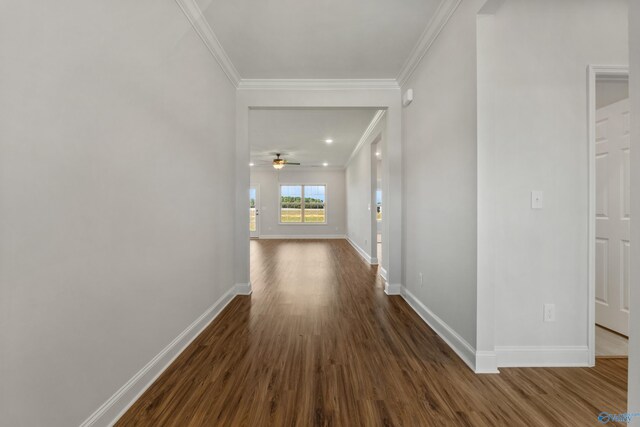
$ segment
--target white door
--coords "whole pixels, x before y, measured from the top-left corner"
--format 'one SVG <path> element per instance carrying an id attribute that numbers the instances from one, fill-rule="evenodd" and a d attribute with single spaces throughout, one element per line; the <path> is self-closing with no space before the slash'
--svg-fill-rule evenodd
<path id="1" fill-rule="evenodd" d="M 260 205 L 259 200 L 259 188 L 256 186 L 251 186 L 249 193 L 249 210 L 250 214 L 249 218 L 250 238 L 258 238 L 260 233 L 259 208 Z"/>
<path id="2" fill-rule="evenodd" d="M 627 336 L 629 331 L 630 215 L 630 113 L 629 100 L 626 99 L 597 110 L 596 115 L 596 289 L 596 323 Z"/>

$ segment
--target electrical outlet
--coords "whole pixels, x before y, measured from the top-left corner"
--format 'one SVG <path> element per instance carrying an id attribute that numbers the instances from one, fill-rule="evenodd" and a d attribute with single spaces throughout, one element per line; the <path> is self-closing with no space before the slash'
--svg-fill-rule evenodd
<path id="1" fill-rule="evenodd" d="M 423 285 L 423 275 L 420 271 L 419 276 L 419 281 L 421 288 Z"/>
<path id="2" fill-rule="evenodd" d="M 544 304 L 543 308 L 544 314 L 543 316 L 544 322 L 554 322 L 556 321 L 556 317 L 555 304 Z"/>

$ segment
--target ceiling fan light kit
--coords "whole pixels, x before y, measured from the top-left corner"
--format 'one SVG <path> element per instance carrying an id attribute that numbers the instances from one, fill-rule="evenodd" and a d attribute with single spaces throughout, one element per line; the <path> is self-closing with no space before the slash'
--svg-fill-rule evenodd
<path id="1" fill-rule="evenodd" d="M 300 165 L 300 163 L 293 163 L 280 158 L 280 153 L 276 153 L 276 159 L 273 159 L 272 164 L 274 168 L 274 169 L 279 170 L 283 169 L 285 165 Z"/>

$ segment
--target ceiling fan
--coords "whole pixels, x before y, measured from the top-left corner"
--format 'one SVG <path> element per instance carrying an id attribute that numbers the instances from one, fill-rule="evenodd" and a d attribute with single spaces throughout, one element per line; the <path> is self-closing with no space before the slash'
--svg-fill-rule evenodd
<path id="1" fill-rule="evenodd" d="M 300 163 L 294 162 L 290 162 L 284 159 L 280 158 L 281 154 L 279 153 L 274 153 L 276 154 L 276 158 L 272 160 L 272 166 L 277 170 L 283 169 L 285 165 L 300 165 Z"/>

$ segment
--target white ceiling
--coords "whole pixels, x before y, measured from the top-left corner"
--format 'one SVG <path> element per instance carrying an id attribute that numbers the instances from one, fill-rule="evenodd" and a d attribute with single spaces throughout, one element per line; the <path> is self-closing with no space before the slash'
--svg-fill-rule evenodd
<path id="1" fill-rule="evenodd" d="M 439 5 L 439 0 L 225 0 L 197 0 L 199 7 L 240 75 L 244 79 L 395 79 Z"/>
<path id="2" fill-rule="evenodd" d="M 324 161 L 331 167 L 344 167 L 352 152 L 378 110 L 372 109 L 323 108 L 325 109 L 252 109 L 249 113 L 249 139 L 251 151 L 251 160 L 256 166 L 269 165 L 274 157 L 273 153 L 279 152 L 284 154 L 282 157 L 293 162 L 299 162 L 308 167 L 321 166 Z M 326 144 L 325 139 L 334 139 L 333 144 Z"/>

